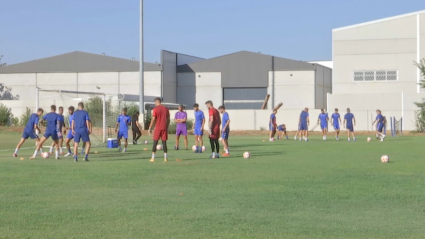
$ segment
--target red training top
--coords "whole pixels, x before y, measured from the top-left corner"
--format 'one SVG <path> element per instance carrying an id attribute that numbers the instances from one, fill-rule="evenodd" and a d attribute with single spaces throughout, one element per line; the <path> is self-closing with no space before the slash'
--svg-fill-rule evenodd
<path id="1" fill-rule="evenodd" d="M 153 110 L 153 117 L 157 118 L 156 119 L 155 124 L 155 130 L 167 130 L 167 120 L 170 116 L 170 114 L 168 108 L 167 108 L 162 105 L 158 105 L 160 106 L 156 106 Z"/>
<path id="2" fill-rule="evenodd" d="M 220 114 L 218 110 L 214 108 L 210 108 L 209 111 L 209 116 L 213 116 L 213 119 L 212 128 L 219 127 L 221 123 L 221 121 Z"/>

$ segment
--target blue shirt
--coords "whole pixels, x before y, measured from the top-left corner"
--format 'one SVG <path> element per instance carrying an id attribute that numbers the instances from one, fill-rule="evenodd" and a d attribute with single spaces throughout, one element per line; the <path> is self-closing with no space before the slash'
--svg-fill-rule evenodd
<path id="1" fill-rule="evenodd" d="M 339 125 L 339 121 L 340 115 L 339 113 L 333 113 L 331 117 L 332 117 L 333 121 L 334 126 L 335 125 Z"/>
<path id="2" fill-rule="evenodd" d="M 59 122 L 58 127 L 60 132 L 61 131 L 63 126 L 64 126 L 64 116 L 59 114 L 58 115 L 58 124 Z"/>
<path id="3" fill-rule="evenodd" d="M 347 126 L 352 126 L 353 124 L 354 115 L 351 113 L 347 113 L 344 117 L 344 118 L 347 122 L 347 124 L 346 122 Z"/>
<path id="4" fill-rule="evenodd" d="M 319 117 L 321 124 L 326 124 L 328 117 L 329 116 L 325 113 L 321 114 L 320 113 Z"/>
<path id="5" fill-rule="evenodd" d="M 201 128 L 203 120 L 205 119 L 204 113 L 200 110 L 194 112 L 195 116 L 195 128 Z"/>
<path id="6" fill-rule="evenodd" d="M 224 128 L 229 120 L 229 116 L 227 112 L 224 112 L 222 118 L 222 129 Z M 227 126 L 226 130 L 229 130 L 230 128 L 230 126 Z"/>
<path id="7" fill-rule="evenodd" d="M 376 117 L 376 119 L 378 123 L 378 125 L 382 125 L 384 122 L 384 117 L 380 114 L 379 113 Z M 379 119 L 379 123 L 378 121 Z"/>
<path id="8" fill-rule="evenodd" d="M 83 110 L 77 110 L 76 112 L 75 110 L 73 117 L 74 117 L 73 122 L 74 120 L 74 130 L 82 130 L 86 131 L 88 127 L 88 126 L 86 123 L 86 121 L 90 121 L 90 119 L 87 111 Z"/>
<path id="9" fill-rule="evenodd" d="M 131 122 L 131 117 L 127 115 L 119 115 L 117 118 L 117 123 L 119 123 L 119 131 L 121 132 L 128 131 L 128 127 Z"/>
<path id="10" fill-rule="evenodd" d="M 72 122 L 74 118 L 74 115 L 69 115 L 69 128 L 73 127 L 72 126 Z"/>
<path id="11" fill-rule="evenodd" d="M 43 117 L 43 120 L 46 120 L 47 124 L 46 131 L 51 132 L 57 132 L 59 128 L 58 127 L 58 114 L 55 113 L 55 112 L 51 112 L 47 114 Z"/>
<path id="12" fill-rule="evenodd" d="M 25 126 L 25 131 L 29 132 L 33 132 L 34 130 L 34 125 L 37 125 L 39 122 L 39 117 L 36 113 L 32 113 L 34 114 L 31 114 L 28 122 L 27 123 L 26 128 Z"/>
<path id="13" fill-rule="evenodd" d="M 302 111 L 300 115 L 301 123 L 302 124 L 307 124 L 307 118 L 309 117 L 309 113 L 305 111 Z"/>
<path id="14" fill-rule="evenodd" d="M 270 123 L 271 125 L 275 125 L 276 123 L 276 117 L 274 113 L 272 113 L 270 117 Z"/>

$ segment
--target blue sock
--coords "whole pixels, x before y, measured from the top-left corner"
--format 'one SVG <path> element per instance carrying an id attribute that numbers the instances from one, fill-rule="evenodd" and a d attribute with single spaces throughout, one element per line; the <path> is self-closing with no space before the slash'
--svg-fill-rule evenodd
<path id="1" fill-rule="evenodd" d="M 88 157 L 88 154 L 85 154 L 85 158 L 87 161 Z"/>
<path id="2" fill-rule="evenodd" d="M 68 148 L 68 153 L 71 154 L 71 150 L 69 149 Z"/>
<path id="3" fill-rule="evenodd" d="M 75 155 L 74 154 L 74 159 L 77 160 L 77 156 Z"/>
<path id="4" fill-rule="evenodd" d="M 199 150 L 199 146 L 197 146 L 196 149 L 197 153 Z"/>

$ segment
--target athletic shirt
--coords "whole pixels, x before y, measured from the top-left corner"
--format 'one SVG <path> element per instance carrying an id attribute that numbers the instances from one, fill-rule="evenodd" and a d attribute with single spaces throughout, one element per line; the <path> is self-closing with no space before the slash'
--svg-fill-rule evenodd
<path id="1" fill-rule="evenodd" d="M 221 124 L 221 120 L 220 115 L 218 110 L 214 108 L 210 108 L 209 111 L 209 116 L 213 116 L 212 128 L 214 128 L 220 125 Z"/>
<path id="2" fill-rule="evenodd" d="M 75 111 L 73 116 L 74 124 L 74 130 L 82 130 L 86 131 L 88 127 L 88 126 L 86 123 L 86 121 L 90 121 L 89 115 L 87 111 L 83 110 L 78 110 L 76 111 Z"/>
<path id="3" fill-rule="evenodd" d="M 58 125 L 59 131 L 61 131 L 63 126 L 64 126 L 64 116 L 59 114 L 58 115 L 58 119 L 59 123 L 58 121 L 59 124 Z"/>
<path id="4" fill-rule="evenodd" d="M 339 124 L 339 122 L 340 114 L 338 113 L 333 113 L 331 117 L 332 117 L 334 125 L 335 124 Z"/>
<path id="5" fill-rule="evenodd" d="M 344 118 L 347 122 L 347 125 L 351 125 L 349 126 L 353 125 L 353 121 L 354 115 L 351 113 L 347 113 L 344 117 Z"/>
<path id="6" fill-rule="evenodd" d="M 162 105 L 158 105 L 160 106 L 156 106 L 153 110 L 153 117 L 157 118 L 156 119 L 155 124 L 155 130 L 161 130 L 166 131 L 168 127 L 167 126 L 167 120 L 170 116 L 168 108 L 167 108 Z"/>
<path id="7" fill-rule="evenodd" d="M 136 122 L 138 122 L 138 118 L 137 114 L 136 114 L 132 116 L 132 128 L 134 129 L 138 129 Z"/>
<path id="8" fill-rule="evenodd" d="M 176 111 L 175 118 L 176 119 L 187 119 L 187 113 L 183 111 L 180 112 L 179 110 L 177 113 Z M 186 126 L 186 122 L 182 122 L 184 123 L 177 123 L 177 127 L 184 127 Z"/>
<path id="9" fill-rule="evenodd" d="M 309 113 L 305 111 L 302 111 L 300 115 L 301 121 L 302 124 L 306 124 L 307 122 L 307 117 L 309 117 Z"/>
<path id="10" fill-rule="evenodd" d="M 223 113 L 222 122 L 222 128 L 224 128 L 229 120 L 229 116 L 227 112 L 225 112 Z M 230 125 L 228 125 L 226 129 L 226 130 L 230 130 Z"/>
<path id="11" fill-rule="evenodd" d="M 72 122 L 74 118 L 74 117 L 73 113 L 72 115 L 69 115 L 69 128 L 73 127 L 72 126 Z"/>
<path id="12" fill-rule="evenodd" d="M 59 115 L 54 112 L 51 112 L 47 114 L 43 117 L 43 120 L 46 120 L 47 124 L 47 126 L 46 131 L 51 132 L 57 132 L 59 128 L 58 127 L 58 123 Z"/>
<path id="13" fill-rule="evenodd" d="M 119 123 L 119 131 L 128 131 L 128 124 L 132 123 L 131 122 L 131 120 L 130 116 L 126 115 L 119 115 L 117 118 L 117 123 Z"/>
<path id="14" fill-rule="evenodd" d="M 376 117 L 376 120 L 379 120 L 378 125 L 383 125 L 384 121 L 384 117 L 380 114 L 379 113 Z"/>
<path id="15" fill-rule="evenodd" d="M 325 124 L 328 117 L 329 116 L 325 113 L 321 114 L 320 113 L 319 117 L 321 124 Z"/>
<path id="16" fill-rule="evenodd" d="M 270 117 L 271 121 L 271 123 L 270 121 L 271 125 L 276 125 L 276 116 L 273 112 Z"/>
<path id="17" fill-rule="evenodd" d="M 204 113 L 200 110 L 194 112 L 195 118 L 195 127 L 197 128 L 201 128 L 203 120 L 205 119 Z"/>
<path id="18" fill-rule="evenodd" d="M 29 132 L 33 132 L 34 130 L 34 126 L 37 125 L 38 125 L 39 121 L 39 117 L 36 113 L 32 113 L 34 114 L 31 114 L 29 119 L 25 128 L 25 131 Z"/>

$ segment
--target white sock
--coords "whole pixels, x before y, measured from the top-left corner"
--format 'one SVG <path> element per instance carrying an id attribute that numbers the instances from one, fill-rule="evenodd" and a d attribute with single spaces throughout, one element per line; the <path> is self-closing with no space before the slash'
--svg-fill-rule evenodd
<path id="1" fill-rule="evenodd" d="M 55 157 L 58 158 L 59 156 L 59 151 L 57 149 L 55 152 Z"/>
<path id="2" fill-rule="evenodd" d="M 36 149 L 33 155 L 33 157 L 37 157 L 36 156 L 38 152 Z"/>
<path id="3" fill-rule="evenodd" d="M 164 153 L 164 158 L 167 159 L 167 153 Z"/>
<path id="4" fill-rule="evenodd" d="M 212 152 L 212 156 L 215 157 L 215 152 Z"/>
<path id="5" fill-rule="evenodd" d="M 152 159 L 156 158 L 155 157 L 155 153 L 152 153 Z"/>
<path id="6" fill-rule="evenodd" d="M 19 149 L 17 147 L 15 150 L 15 154 L 18 154 Z"/>
<path id="7" fill-rule="evenodd" d="M 61 153 L 63 153 L 63 150 L 60 146 L 59 151 Z"/>
<path id="8" fill-rule="evenodd" d="M 354 142 L 356 139 L 354 136 L 353 138 Z"/>
<path id="9" fill-rule="evenodd" d="M 228 154 L 229 154 L 229 150 L 227 149 L 224 151 Z"/>
<path id="10" fill-rule="evenodd" d="M 52 153 L 53 151 L 53 147 L 51 146 L 50 145 L 49 153 Z"/>

